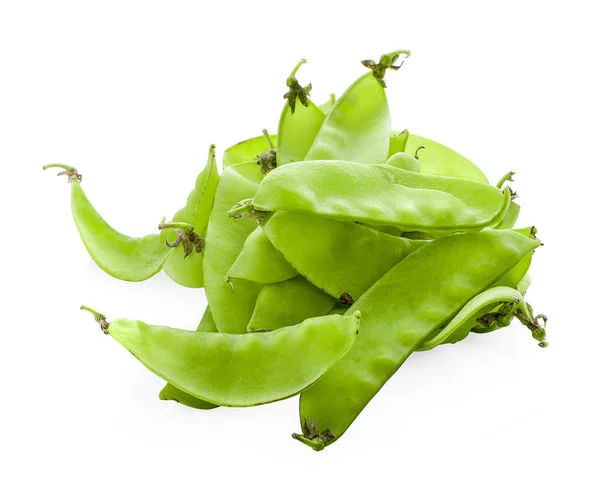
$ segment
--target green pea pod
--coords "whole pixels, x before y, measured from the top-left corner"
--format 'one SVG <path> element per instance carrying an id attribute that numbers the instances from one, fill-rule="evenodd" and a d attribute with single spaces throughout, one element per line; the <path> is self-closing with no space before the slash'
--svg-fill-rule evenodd
<path id="1" fill-rule="evenodd" d="M 487 288 L 519 262 L 526 253 L 539 246 L 539 242 L 509 230 L 500 231 L 488 229 L 477 233 L 458 234 L 437 239 L 416 251 L 395 266 L 375 284 L 349 309 L 348 314 L 358 310 L 362 313 L 361 332 L 351 351 L 315 384 L 301 395 L 300 410 L 302 434 L 294 434 L 295 438 L 317 450 L 339 439 L 371 399 L 412 353 L 433 333 L 475 296 Z"/>
<path id="2" fill-rule="evenodd" d="M 491 288 L 481 293 L 468 302 L 453 319 L 444 325 L 439 333 L 420 345 L 417 351 L 429 350 L 441 344 L 455 343 L 463 339 L 470 333 L 472 328 L 479 324 L 483 324 L 486 328 L 490 328 L 493 323 L 495 328 L 507 326 L 516 312 L 520 312 L 530 322 L 530 326 L 541 326 L 532 316 L 522 294 L 518 291 L 512 288 L 500 286 Z M 545 339 L 540 343 L 545 347 Z"/>
<path id="3" fill-rule="evenodd" d="M 421 172 L 424 174 L 436 175 L 466 179 L 479 182 L 485 184 L 490 184 L 483 173 L 477 166 L 467 159 L 449 148 L 432 140 L 412 134 L 408 136 L 405 152 L 411 155 L 417 157 L 421 164 Z"/>
<path id="4" fill-rule="evenodd" d="M 253 199 L 237 204 L 229 213 L 233 216 L 239 216 L 246 212 L 287 210 L 317 215 L 338 220 L 358 221 L 373 224 L 394 225 L 405 231 L 422 231 L 439 235 L 449 234 L 459 231 L 475 231 L 498 224 L 503 218 L 510 203 L 510 192 L 507 188 L 502 192 L 494 187 L 463 179 L 426 175 L 407 171 L 387 165 L 367 165 L 338 161 L 297 162 L 275 170 L 265 178 Z"/>
<path id="5" fill-rule="evenodd" d="M 114 277 L 125 281 L 138 282 L 148 279 L 160 271 L 165 261 L 171 255 L 171 251 L 160 234 L 152 234 L 139 238 L 126 236 L 113 229 L 100 215 L 89 201 L 80 185 L 81 176 L 75 168 L 60 164 L 50 164 L 43 169 L 56 168 L 64 169 L 58 175 L 66 175 L 71 185 L 71 211 L 82 240 L 93 261 L 104 271 Z"/>
<path id="6" fill-rule="evenodd" d="M 420 162 L 413 157 L 403 152 L 398 152 L 388 158 L 386 165 L 397 167 L 401 169 L 413 172 L 420 172 Z"/>
<path id="7" fill-rule="evenodd" d="M 409 134 L 408 130 L 405 130 L 401 132 L 392 131 L 390 137 L 389 144 L 388 159 L 397 153 L 405 152 Z"/>
<path id="8" fill-rule="evenodd" d="M 371 72 L 362 76 L 350 86 L 342 96 L 337 100 L 332 109 L 323 122 L 306 157 L 306 160 L 349 160 L 365 163 L 384 163 L 388 155 L 390 134 L 391 130 L 388 104 L 384 89 Z"/>
<path id="9" fill-rule="evenodd" d="M 263 225 L 264 232 L 275 247 L 295 269 L 313 284 L 335 298 L 350 303 L 361 296 L 365 291 L 396 264 L 415 250 L 428 242 L 416 241 L 383 233 L 354 223 L 337 221 L 290 211 L 280 211 L 272 215 Z"/>
<path id="10" fill-rule="evenodd" d="M 173 216 L 172 223 L 166 224 L 160 226 L 176 226 L 180 223 L 189 224 L 193 229 L 193 233 L 200 235 L 201 239 L 205 239 L 209 219 L 212 209 L 219 179 L 219 175 L 215 158 L 214 145 L 211 145 L 206 166 L 199 175 L 194 188 L 189 195 L 185 206 Z M 172 280 L 183 286 L 193 288 L 199 288 L 204 286 L 203 261 L 203 240 L 197 248 L 201 251 L 193 250 L 187 246 L 184 239 L 187 233 L 179 229 L 175 232 L 170 229 L 165 231 L 167 242 L 174 247 L 174 253 L 166 259 L 163 269 Z"/>
<path id="11" fill-rule="evenodd" d="M 210 306 L 207 306 L 204 313 L 202 318 L 197 327 L 196 332 L 218 332 L 212 313 Z"/>
<path id="12" fill-rule="evenodd" d="M 520 211 L 520 207 L 518 204 L 511 200 L 509 207 L 503 219 L 495 228 L 500 229 L 512 229 L 517 222 Z"/>
<path id="13" fill-rule="evenodd" d="M 81 307 L 92 312 L 104 332 L 110 335 L 150 370 L 182 391 L 202 400 L 215 404 L 239 407 L 256 405 L 281 400 L 299 393 L 314 383 L 349 351 L 356 339 L 360 316 L 359 312 L 346 316 L 331 315 L 307 320 L 297 326 L 287 327 L 272 332 L 237 334 L 192 332 L 163 326 L 152 326 L 139 321 L 120 319 L 108 323 L 104 316 L 86 307 Z"/>
<path id="14" fill-rule="evenodd" d="M 164 400 L 172 400 L 185 406 L 197 409 L 206 410 L 210 410 L 218 407 L 218 405 L 199 399 L 183 391 L 168 383 L 167 383 L 159 393 L 159 399 Z"/>
<path id="15" fill-rule="evenodd" d="M 292 162 L 296 162 L 303 161 L 311 147 L 316 136 L 325 118 L 325 113 L 308 98 L 306 100 L 307 105 L 294 105 L 294 109 L 286 102 L 281 115 L 278 128 L 277 159 L 277 167 Z M 288 85 L 291 91 L 293 85 L 298 83 L 295 77 L 296 72 L 302 64 L 306 62 L 303 58 L 295 68 L 288 79 Z"/>
<path id="16" fill-rule="evenodd" d="M 253 232 L 246 238 L 244 245 L 236 260 L 226 274 L 226 281 L 228 282 L 233 278 L 245 279 L 251 281 L 261 284 L 272 284 L 288 280 L 299 274 L 273 245 L 263 230 L 262 226 L 257 226 Z"/>
<path id="17" fill-rule="evenodd" d="M 226 149 L 223 156 L 223 169 L 235 164 L 252 161 L 256 161 L 257 157 L 268 152 L 270 147 L 263 134 L 238 143 Z M 277 141 L 277 135 L 269 135 L 271 142 L 276 145 Z"/>
<path id="18" fill-rule="evenodd" d="M 534 251 L 532 250 L 523 257 L 520 262 L 495 283 L 495 286 L 506 286 L 515 289 L 525 276 L 530 267 Z M 527 228 L 516 229 L 512 230 L 530 239 L 538 241 L 536 235 L 538 230 L 534 227 L 525 227 Z"/>
<path id="19" fill-rule="evenodd" d="M 531 276 L 527 273 L 526 273 L 517 286 L 517 290 L 522 294 L 524 295 L 530 286 L 531 284 Z"/>
<path id="20" fill-rule="evenodd" d="M 334 306 L 337 300 L 322 291 L 301 276 L 297 276 L 291 279 L 278 283 L 265 285 L 259 294 L 254 311 L 248 326 L 249 331 L 260 329 L 271 330 L 298 324 L 308 318 L 326 315 Z"/>
<path id="21" fill-rule="evenodd" d="M 240 253 L 248 236 L 256 227 L 256 221 L 248 218 L 234 220 L 227 215 L 227 208 L 238 199 L 254 195 L 263 176 L 255 162 L 245 162 L 226 168 L 223 172 L 216 194 L 207 232 L 207 241 L 204 257 L 204 277 L 206 296 L 219 332 L 234 333 L 244 332 L 252 314 L 261 286 L 253 282 L 241 279 L 236 281 L 234 293 L 225 281 L 226 274 Z"/>

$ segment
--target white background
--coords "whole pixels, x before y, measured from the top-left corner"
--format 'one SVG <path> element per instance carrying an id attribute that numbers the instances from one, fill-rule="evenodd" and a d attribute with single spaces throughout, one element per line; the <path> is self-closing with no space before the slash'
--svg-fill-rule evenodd
<path id="1" fill-rule="evenodd" d="M 2 384 L 0 416 L 0 493 L 8 495 L 175 494 L 400 494 L 412 495 L 598 494 L 599 368 L 597 212 L 598 208 L 598 30 L 591 1 L 445 2 L 314 2 L 296 2 L 16 2 L 0 3 L 0 199 L 3 218 L 2 241 L 0 365 Z M 108 314 L 194 329 L 206 306 L 203 291 L 180 288 L 162 274 L 142 284 L 129 284 L 112 279 L 90 262 L 71 219 L 67 181 L 41 169 L 43 163 L 60 162 L 79 167 L 89 199 L 115 228 L 132 235 L 145 235 L 182 205 L 213 141 L 219 151 L 266 128 L 275 133 L 289 71 L 302 56 L 310 61 L 299 73 L 300 82 L 312 81 L 314 101 L 324 101 L 332 90 L 339 95 L 364 69 L 358 61 L 404 47 L 414 52 L 401 71 L 387 75 L 394 128 L 410 130 L 447 144 L 476 162 L 494 182 L 508 170 L 517 170 L 515 186 L 522 206 L 521 226 L 535 224 L 545 245 L 535 255 L 529 299 L 536 311 L 548 314 L 549 349 L 540 349 L 520 325 L 411 357 L 338 443 L 318 454 L 289 438 L 298 429 L 297 398 L 257 408 L 196 411 L 156 398 L 162 383 L 98 328 L 78 307 L 83 302 Z"/>

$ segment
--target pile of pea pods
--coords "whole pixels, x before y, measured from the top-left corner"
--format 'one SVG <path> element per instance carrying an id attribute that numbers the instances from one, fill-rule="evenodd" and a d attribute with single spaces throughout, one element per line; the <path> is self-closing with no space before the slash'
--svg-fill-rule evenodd
<path id="1" fill-rule="evenodd" d="M 160 223 L 157 232 L 137 239 L 115 231 L 92 206 L 81 186 L 82 175 L 73 167 L 53 163 L 43 168 L 58 168 L 70 183 L 72 214 L 84 244 L 95 263 L 108 274 L 124 281 L 143 281 L 163 270 L 175 283 L 192 288 L 204 287 L 208 305 L 195 332 L 123 319 L 108 321 L 104 315 L 84 305 L 102 328 L 149 369 L 167 382 L 158 397 L 200 410 L 258 405 L 300 395 L 300 428 L 293 438 L 319 451 L 339 439 L 384 384 L 413 352 L 461 341 L 471 333 L 486 333 L 509 325 L 515 318 L 529 330 L 540 346 L 546 347 L 545 316 L 535 314 L 523 296 L 531 283 L 528 272 L 535 249 L 541 245 L 534 227 L 515 228 L 520 208 L 510 187 L 512 171 L 493 185 L 473 162 L 429 138 L 391 130 L 385 80 L 411 52 L 398 51 L 383 55 L 379 61 L 361 61 L 367 69 L 336 101 L 334 96 L 320 106 L 310 100 L 311 85 L 302 86 L 295 75 L 306 60 L 300 60 L 287 79 L 285 101 L 276 134 L 264 133 L 226 149 L 219 170 L 213 145 L 209 148 L 207 161 L 182 209 Z"/>

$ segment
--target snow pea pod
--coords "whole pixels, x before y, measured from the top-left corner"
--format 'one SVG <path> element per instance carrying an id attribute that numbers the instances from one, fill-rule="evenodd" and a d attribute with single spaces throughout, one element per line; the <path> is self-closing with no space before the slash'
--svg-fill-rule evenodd
<path id="1" fill-rule="evenodd" d="M 386 165 L 397 167 L 409 171 L 416 172 L 420 172 L 420 163 L 418 160 L 404 152 L 398 152 L 389 157 L 387 161 L 386 160 Z"/>
<path id="2" fill-rule="evenodd" d="M 226 274 L 226 281 L 228 282 L 233 278 L 241 278 L 261 284 L 272 284 L 288 280 L 298 275 L 298 273 L 274 246 L 265 233 L 262 226 L 257 226 L 253 232 L 246 239 L 242 249 L 235 261 Z"/>
<path id="3" fill-rule="evenodd" d="M 409 154 L 417 157 L 421 164 L 421 172 L 425 174 L 446 176 L 473 180 L 485 184 L 489 184 L 488 180 L 481 170 L 473 163 L 453 150 L 441 144 L 429 139 L 419 136 L 413 134 L 409 134 L 406 144 L 405 151 Z"/>
<path id="4" fill-rule="evenodd" d="M 197 409 L 206 410 L 216 409 L 220 406 L 197 398 L 181 390 L 169 383 L 167 383 L 159 393 L 159 399 L 164 400 L 172 400 L 185 406 Z"/>
<path id="5" fill-rule="evenodd" d="M 405 152 L 409 134 L 408 130 L 405 130 L 401 132 L 392 131 L 390 137 L 388 155 L 388 159 L 397 153 Z"/>
<path id="6" fill-rule="evenodd" d="M 241 198 L 254 195 L 263 176 L 255 162 L 250 161 L 230 166 L 224 170 L 218 187 L 207 231 L 207 241 L 204 257 L 204 277 L 206 296 L 219 332 L 234 333 L 244 332 L 252 314 L 261 286 L 253 282 L 241 279 L 236 281 L 234 293 L 225 281 L 225 276 L 243 248 L 246 238 L 256 227 L 256 220 L 244 218 L 237 221 L 228 217 L 227 210 L 231 204 Z"/>
<path id="7" fill-rule="evenodd" d="M 302 434 L 294 434 L 295 438 L 317 450 L 339 439 L 371 399 L 420 344 L 443 325 L 449 317 L 456 314 L 472 298 L 487 288 L 515 265 L 526 253 L 539 246 L 539 242 L 509 230 L 487 229 L 481 232 L 459 234 L 436 239 L 400 262 L 367 291 L 347 312 L 362 311 L 361 332 L 351 351 L 315 384 L 301 395 L 300 408 Z"/>
<path id="8" fill-rule="evenodd" d="M 257 157 L 269 151 L 270 147 L 269 143 L 265 140 L 265 136 L 261 134 L 261 135 L 249 139 L 236 144 L 226 149 L 223 156 L 223 169 L 235 164 L 256 160 Z M 270 135 L 271 142 L 276 145 L 277 141 L 277 135 Z"/>
<path id="9" fill-rule="evenodd" d="M 248 326 L 248 330 L 264 329 L 271 330 L 298 324 L 308 318 L 326 315 L 336 304 L 337 300 L 322 291 L 301 276 L 297 276 L 291 279 L 278 283 L 265 285 L 259 294 L 254 311 Z"/>
<path id="10" fill-rule="evenodd" d="M 496 324 L 495 328 L 507 326 L 516 312 L 520 312 L 525 320 L 529 323 L 528 328 L 537 330 L 532 332 L 534 338 L 538 340 L 541 347 L 546 347 L 545 330 L 532 315 L 529 308 L 520 292 L 512 288 L 504 286 L 491 288 L 481 293 L 468 302 L 452 320 L 444 325 L 440 332 L 420 345 L 417 351 L 424 351 L 432 349 L 440 344 L 455 343 L 467 337 L 473 327 L 482 322 L 489 328 L 492 324 Z"/>
<path id="11" fill-rule="evenodd" d="M 265 178 L 253 199 L 240 202 L 230 210 L 230 215 L 239 216 L 247 212 L 288 210 L 317 215 L 338 220 L 358 221 L 373 224 L 394 225 L 405 231 L 422 231 L 442 235 L 460 231 L 475 231 L 498 224 L 503 218 L 510 203 L 510 193 L 507 188 L 503 192 L 494 187 L 463 179 L 426 175 L 407 171 L 387 165 L 368 165 L 339 161 L 308 161 L 295 163 L 275 170 Z"/>
<path id="12" fill-rule="evenodd" d="M 392 67 L 391 62 L 376 75 L 377 69 L 362 76 L 355 81 L 336 102 L 321 126 L 307 155 L 305 160 L 345 160 L 366 163 L 384 163 L 388 157 L 391 129 L 389 108 L 382 78 L 386 68 Z M 405 51 L 401 51 L 390 54 L 395 61 L 401 54 L 407 56 L 411 53 Z"/>
<path id="13" fill-rule="evenodd" d="M 286 102 L 281 115 L 278 128 L 277 157 L 277 167 L 292 162 L 296 162 L 304 160 L 325 118 L 325 113 L 308 98 L 305 105 L 294 106 L 294 109 Z M 287 83 L 291 91 L 294 84 L 298 84 L 295 75 L 300 66 L 307 61 L 303 58 L 289 76 Z"/>
<path id="14" fill-rule="evenodd" d="M 172 251 L 165 243 L 164 236 L 160 234 L 151 234 L 140 238 L 126 236 L 112 228 L 100 215 L 89 201 L 80 185 L 81 176 L 75 168 L 60 164 L 49 164 L 43 169 L 56 168 L 63 169 L 58 175 L 66 175 L 71 185 L 71 209 L 74 220 L 82 240 L 93 261 L 104 271 L 113 277 L 126 281 L 136 282 L 146 280 L 160 271 Z"/>
<path id="15" fill-rule="evenodd" d="M 359 297 L 374 283 L 397 263 L 427 242 L 411 240 L 377 231 L 351 222 L 345 222 L 289 211 L 280 211 L 272 215 L 263 225 L 264 232 L 275 247 L 295 269 L 313 284 L 335 298 L 351 302 Z"/>
<path id="16" fill-rule="evenodd" d="M 315 382 L 350 350 L 356 338 L 360 317 L 360 311 L 348 316 L 331 315 L 307 320 L 296 326 L 282 328 L 272 332 L 237 334 L 192 332 L 163 326 L 156 326 L 120 318 L 108 324 L 104 316 L 86 307 L 81 308 L 92 312 L 104 332 L 112 337 L 130 352 L 151 371 L 179 389 L 195 397 L 214 404 L 239 407 L 256 405 L 280 400 L 299 393 Z"/>
<path id="17" fill-rule="evenodd" d="M 208 156 L 207 164 L 196 180 L 195 187 L 189 195 L 185 207 L 180 210 L 173 216 L 172 223 L 166 224 L 161 224 L 161 226 L 177 225 L 181 223 L 189 224 L 193 229 L 192 235 L 200 235 L 200 251 L 191 249 L 190 245 L 186 245 L 186 237 L 190 237 L 190 232 L 186 232 L 179 229 L 167 231 L 165 235 L 169 246 L 174 248 L 174 253 L 166 259 L 163 269 L 172 280 L 184 287 L 199 288 L 204 286 L 203 263 L 204 254 L 202 250 L 209 220 L 219 179 L 219 175 L 215 158 L 215 146 L 211 145 Z"/>

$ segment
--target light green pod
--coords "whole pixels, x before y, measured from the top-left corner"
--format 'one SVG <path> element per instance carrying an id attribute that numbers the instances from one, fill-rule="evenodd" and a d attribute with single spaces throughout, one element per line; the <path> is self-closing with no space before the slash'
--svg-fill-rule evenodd
<path id="1" fill-rule="evenodd" d="M 214 404 L 239 407 L 256 405 L 281 400 L 299 393 L 314 383 L 349 351 L 356 338 L 360 317 L 359 311 L 347 317 L 335 315 L 309 319 L 298 325 L 270 332 L 237 334 L 192 332 L 163 326 L 152 326 L 139 321 L 118 319 L 110 323 L 100 314 L 93 312 L 103 331 L 110 335 L 150 370 L 180 390 L 195 397 Z"/>
<path id="2" fill-rule="evenodd" d="M 310 100 L 307 95 L 303 96 L 304 103 L 297 105 L 294 98 L 293 107 L 286 101 L 279 120 L 277 150 L 277 167 L 292 162 L 303 161 L 311 147 L 320 128 L 325 118 L 325 113 Z M 297 70 L 307 61 L 303 58 L 296 66 L 288 78 L 287 83 L 289 87 L 289 92 L 307 92 L 301 88 L 295 76 Z"/>
<path id="3" fill-rule="evenodd" d="M 279 251 L 274 247 L 261 226 L 257 226 L 253 232 L 246 239 L 243 248 L 235 261 L 227 273 L 226 278 L 228 282 L 233 278 L 244 279 L 261 284 L 272 284 L 288 280 L 298 275 L 298 273 L 289 263 Z M 235 287 L 235 282 L 230 283 Z"/>
<path id="4" fill-rule="evenodd" d="M 50 164 L 43 169 L 56 168 L 62 169 L 61 175 L 66 175 L 71 185 L 71 209 L 74 220 L 82 240 L 91 258 L 103 271 L 116 278 L 126 281 L 136 282 L 146 280 L 160 271 L 166 259 L 171 255 L 171 251 L 160 234 L 151 234 L 140 238 L 126 236 L 112 228 L 100 215 L 87 198 L 80 184 L 81 177 L 75 168 L 60 164 Z"/>
<path id="5" fill-rule="evenodd" d="M 159 399 L 164 400 L 172 400 L 185 406 L 197 409 L 208 410 L 218 408 L 218 405 L 196 398 L 190 394 L 186 393 L 172 385 L 167 383 L 159 393 Z"/>
<path id="6" fill-rule="evenodd" d="M 211 145 L 206 166 L 199 175 L 194 188 L 189 195 L 185 206 L 174 215 L 172 221 L 186 223 L 194 227 L 194 232 L 205 238 L 209 219 L 212 209 L 219 178 L 215 155 L 215 146 Z M 204 286 L 203 263 L 204 252 L 193 251 L 186 256 L 184 254 L 184 245 L 173 248 L 173 252 L 164 263 L 163 270 L 175 282 L 186 287 L 199 288 Z M 178 236 L 173 230 L 166 230 L 165 239 L 171 243 L 175 242 Z"/>
<path id="7" fill-rule="evenodd" d="M 387 158 L 386 165 L 397 167 L 401 169 L 413 172 L 420 172 L 420 162 L 413 157 L 403 152 L 399 152 Z"/>
<path id="8" fill-rule="evenodd" d="M 420 231 L 442 235 L 460 231 L 475 231 L 498 224 L 504 216 L 510 204 L 510 191 L 506 188 L 503 193 L 497 188 L 468 180 L 415 173 L 386 165 L 367 165 L 338 161 L 297 162 L 272 171 L 261 184 L 253 200 L 237 206 L 230 211 L 230 215 L 238 215 L 245 210 L 270 211 L 287 210 L 317 215 L 338 220 L 348 220 L 375 224 L 394 225 L 405 231 Z"/>
<path id="9" fill-rule="evenodd" d="M 306 319 L 326 315 L 336 304 L 337 300 L 320 290 L 301 276 L 297 276 L 292 279 L 277 283 L 265 285 L 259 294 L 254 311 L 248 326 L 249 331 L 260 329 L 271 330 L 298 324 Z"/>
<path id="10" fill-rule="evenodd" d="M 503 219 L 495 228 L 500 229 L 512 229 L 517 222 L 520 211 L 520 206 L 512 200 L 509 207 Z"/>
<path id="11" fill-rule="evenodd" d="M 336 102 L 322 124 L 307 155 L 305 160 L 345 160 L 363 163 L 383 163 L 387 160 L 391 130 L 390 123 L 390 116 L 387 99 L 384 89 L 370 71 L 356 80 Z"/>
<path id="12" fill-rule="evenodd" d="M 244 162 L 224 169 L 218 188 L 208 228 L 204 259 L 204 275 L 206 295 L 214 320 L 219 331 L 227 333 L 237 333 L 244 332 L 252 314 L 261 286 L 253 282 L 241 279 L 237 280 L 234 293 L 225 281 L 225 276 L 243 248 L 246 238 L 256 227 L 256 221 L 248 218 L 234 220 L 228 216 L 227 211 L 231 204 L 242 198 L 254 195 L 262 178 L 260 171 L 255 162 Z"/>
<path id="13" fill-rule="evenodd" d="M 529 288 L 532 282 L 531 277 L 528 272 L 527 272 L 517 286 L 517 290 L 524 295 Z"/>
<path id="14" fill-rule="evenodd" d="M 525 255 L 518 264 L 500 278 L 494 285 L 497 286 L 504 286 L 516 289 L 525 276 L 531 265 L 534 249 Z M 538 241 L 536 236 L 537 230 L 534 226 L 517 229 L 513 229 L 513 231 L 522 235 L 530 239 Z"/>
<path id="15" fill-rule="evenodd" d="M 373 284 L 396 264 L 412 252 L 427 243 L 390 235 L 350 222 L 344 222 L 288 211 L 280 211 L 272 215 L 263 225 L 264 232 L 275 247 L 296 270 L 313 284 L 335 298 L 344 300 L 349 303 L 357 299 Z"/>
<path id="16" fill-rule="evenodd" d="M 252 161 L 256 162 L 257 157 L 269 151 L 269 145 L 263 134 L 238 143 L 226 149 L 223 156 L 223 169 L 235 164 Z M 277 135 L 270 135 L 271 142 L 276 145 L 277 141 Z"/>
<path id="17" fill-rule="evenodd" d="M 485 184 L 489 184 L 488 180 L 481 170 L 472 162 L 451 149 L 441 144 L 426 138 L 412 134 L 410 134 L 407 140 L 405 150 L 409 155 L 416 156 L 421 164 L 421 172 L 424 174 L 437 175 L 467 179 L 479 182 Z"/>
<path id="18" fill-rule="evenodd" d="M 409 134 L 408 130 L 405 130 L 401 132 L 392 131 L 390 136 L 388 156 L 388 159 L 397 153 L 405 152 Z"/>
<path id="19" fill-rule="evenodd" d="M 375 394 L 427 337 L 438 330 L 449 318 L 459 312 L 469 300 L 486 289 L 521 260 L 525 254 L 538 246 L 539 242 L 508 230 L 501 231 L 490 229 L 477 233 L 467 233 L 444 237 L 433 241 L 401 261 L 368 290 L 347 312 L 351 313 L 358 310 L 362 313 L 361 332 L 351 351 L 313 386 L 301 395 L 300 416 L 303 433 L 294 437 L 317 450 L 339 439 Z"/>
<path id="20" fill-rule="evenodd" d="M 204 313 L 202 318 L 197 327 L 196 332 L 218 332 L 212 313 L 210 306 L 207 306 Z"/>

